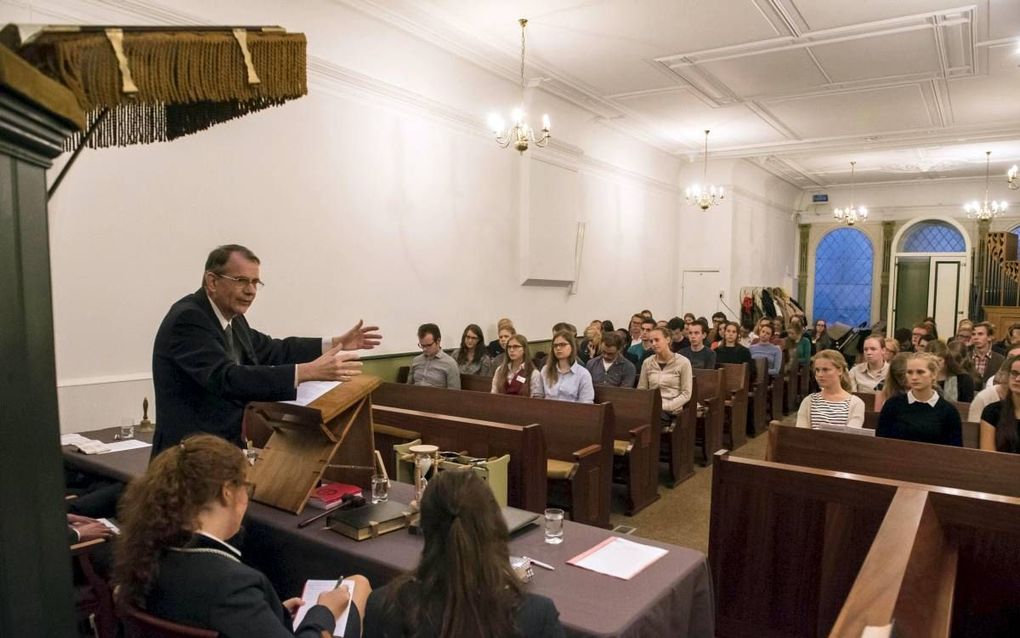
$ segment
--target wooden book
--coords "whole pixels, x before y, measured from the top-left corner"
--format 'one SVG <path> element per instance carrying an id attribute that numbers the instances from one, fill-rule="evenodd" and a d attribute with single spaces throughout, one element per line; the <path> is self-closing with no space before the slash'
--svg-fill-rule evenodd
<path id="1" fill-rule="evenodd" d="M 355 540 L 359 541 L 374 537 L 409 526 L 412 515 L 410 506 L 399 502 L 390 501 L 373 504 L 367 504 L 361 507 L 340 510 L 328 516 L 327 525 L 333 530 Z"/>

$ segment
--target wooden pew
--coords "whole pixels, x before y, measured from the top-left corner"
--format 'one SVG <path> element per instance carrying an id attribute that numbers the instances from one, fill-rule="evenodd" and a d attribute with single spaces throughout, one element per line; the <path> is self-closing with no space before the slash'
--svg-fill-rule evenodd
<path id="1" fill-rule="evenodd" d="M 751 359 L 754 367 L 750 396 L 751 402 L 751 418 L 748 429 L 748 435 L 754 437 L 766 431 L 771 416 L 768 409 L 768 403 L 769 380 L 767 372 L 767 360 L 761 357 Z"/>
<path id="2" fill-rule="evenodd" d="M 694 369 L 694 389 L 692 401 L 697 401 L 701 413 L 697 419 L 697 431 L 696 440 L 699 434 L 704 455 L 702 465 L 707 466 L 711 464 L 714 453 L 723 447 L 723 435 L 725 415 L 726 386 L 722 369 Z"/>
<path id="3" fill-rule="evenodd" d="M 475 375 L 461 374 L 460 377 L 462 390 L 474 391 L 490 393 L 492 388 L 492 375 Z"/>
<path id="4" fill-rule="evenodd" d="M 785 393 L 783 399 L 784 413 L 789 413 L 797 410 L 799 406 L 798 395 L 800 380 L 800 372 L 801 366 L 795 350 L 784 349 L 784 364 L 783 373 Z"/>
<path id="5" fill-rule="evenodd" d="M 741 447 L 746 441 L 748 425 L 748 413 L 750 378 L 750 364 L 743 364 L 722 364 L 727 395 L 725 402 L 724 437 L 724 444 L 731 450 L 735 450 Z"/>
<path id="6" fill-rule="evenodd" d="M 663 425 L 660 442 L 659 462 L 667 465 L 666 483 L 667 487 L 671 488 L 694 475 L 694 450 L 696 443 L 697 417 L 697 407 L 695 399 L 698 383 L 697 378 L 692 378 L 692 398 L 668 426 Z"/>
<path id="7" fill-rule="evenodd" d="M 613 446 L 614 416 L 611 404 L 582 404 L 477 392 L 468 392 L 429 387 L 383 383 L 372 395 L 373 405 L 395 407 L 424 412 L 523 425 L 537 423 L 541 426 L 545 440 L 548 459 L 561 462 L 548 464 L 564 471 L 566 478 L 549 481 L 550 500 L 563 502 L 575 521 L 605 527 L 609 525 L 609 516 Z"/>
<path id="8" fill-rule="evenodd" d="M 865 407 L 865 412 L 875 412 L 876 394 L 867 392 L 855 392 L 854 395 L 861 399 Z"/>
<path id="9" fill-rule="evenodd" d="M 783 407 L 785 392 L 785 374 L 784 372 L 788 355 L 787 351 L 783 350 L 783 362 L 780 373 L 773 377 L 766 375 L 769 381 L 769 402 L 771 413 L 771 419 L 781 420 L 785 414 Z"/>
<path id="10" fill-rule="evenodd" d="M 485 458 L 509 454 L 508 479 L 508 502 L 511 506 L 541 513 L 547 505 L 546 446 L 541 426 L 536 423 L 522 425 L 501 423 L 385 406 L 375 405 L 373 409 L 373 421 L 377 428 L 388 427 L 406 428 L 418 432 L 423 442 L 436 445 L 442 450 L 464 452 L 471 456 Z M 394 455 L 392 445 L 376 445 L 384 459 L 392 461 Z"/>
<path id="11" fill-rule="evenodd" d="M 1020 455 L 1001 453 L 891 439 L 885 439 L 787 426 L 776 423 L 769 427 L 765 460 L 826 470 L 838 471 L 1016 497 L 1020 497 Z"/>
<path id="12" fill-rule="evenodd" d="M 626 512 L 628 516 L 635 514 L 660 498 L 657 491 L 659 470 L 658 464 L 662 423 L 661 418 L 661 398 L 659 390 L 643 390 L 595 385 L 595 403 L 612 403 L 615 418 L 614 445 L 614 479 L 618 476 L 621 482 L 627 486 L 627 497 Z"/>
<path id="13" fill-rule="evenodd" d="M 864 625 L 897 624 L 895 636 L 935 635 L 972 636 L 1016 635 L 1016 591 L 1020 591 L 1020 499 L 1011 497 L 735 457 L 719 452 L 714 465 L 709 557 L 716 596 L 716 636 L 860 636 Z M 959 449 L 935 446 L 951 452 Z"/>

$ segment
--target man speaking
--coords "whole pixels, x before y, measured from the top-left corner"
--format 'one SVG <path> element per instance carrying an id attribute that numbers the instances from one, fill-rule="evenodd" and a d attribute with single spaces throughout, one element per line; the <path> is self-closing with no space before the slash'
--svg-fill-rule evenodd
<path id="1" fill-rule="evenodd" d="M 156 427 L 152 453 L 153 457 L 195 432 L 211 433 L 243 446 L 241 427 L 244 406 L 250 401 L 294 400 L 298 383 L 306 381 L 345 381 L 361 373 L 361 364 L 354 350 L 374 348 L 382 340 L 376 326 L 364 326 L 361 321 L 341 336 L 323 339 L 294 337 L 274 339 L 249 327 L 244 316 L 263 284 L 259 277 L 261 261 L 248 248 L 231 244 L 215 248 L 207 257 L 202 288 L 174 303 L 158 329 L 153 350 L 153 380 L 155 388 Z"/>

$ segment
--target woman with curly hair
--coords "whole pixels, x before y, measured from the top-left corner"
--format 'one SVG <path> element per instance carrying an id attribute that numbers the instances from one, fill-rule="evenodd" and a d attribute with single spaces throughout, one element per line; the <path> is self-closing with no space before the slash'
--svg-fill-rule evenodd
<path id="1" fill-rule="evenodd" d="M 975 395 L 975 378 L 965 366 L 973 367 L 967 357 L 962 345 L 956 342 L 948 347 L 942 340 L 929 341 L 925 348 L 925 352 L 934 354 L 940 362 L 940 369 L 938 375 L 938 383 L 946 400 L 968 403 L 972 402 Z"/>
<path id="2" fill-rule="evenodd" d="M 564 635 L 554 603 L 546 597 L 524 592 L 522 584 L 511 568 L 508 550 L 508 529 L 489 486 L 472 471 L 446 471 L 439 474 L 426 488 L 421 505 L 421 527 L 424 538 L 424 547 L 419 564 L 415 569 L 372 593 L 368 600 L 364 633 L 368 638 L 439 637 L 503 638 L 512 636 L 544 638 L 560 638 Z"/>
<path id="3" fill-rule="evenodd" d="M 191 437 L 157 455 L 145 474 L 131 483 L 121 501 L 120 516 L 121 534 L 116 547 L 115 578 L 118 599 L 157 617 L 185 625 L 211 629 L 228 638 L 319 638 L 324 631 L 333 634 L 336 621 L 352 601 L 346 589 L 341 588 L 322 594 L 295 631 L 291 631 L 293 613 L 304 603 L 298 597 L 281 602 L 265 574 L 241 563 L 240 551 L 226 541 L 238 533 L 248 504 L 252 484 L 246 481 L 247 459 L 237 447 L 218 437 L 205 434 Z M 346 629 L 346 636 L 360 636 L 360 620 L 370 588 L 364 577 L 356 576 L 355 598 Z"/>

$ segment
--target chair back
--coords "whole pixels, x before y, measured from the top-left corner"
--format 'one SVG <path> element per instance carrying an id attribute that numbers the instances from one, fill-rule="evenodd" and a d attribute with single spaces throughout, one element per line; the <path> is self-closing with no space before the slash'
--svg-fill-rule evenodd
<path id="1" fill-rule="evenodd" d="M 129 605 L 121 605 L 117 608 L 125 630 L 125 638 L 217 638 L 219 634 L 217 631 L 184 625 L 155 617 Z"/>

